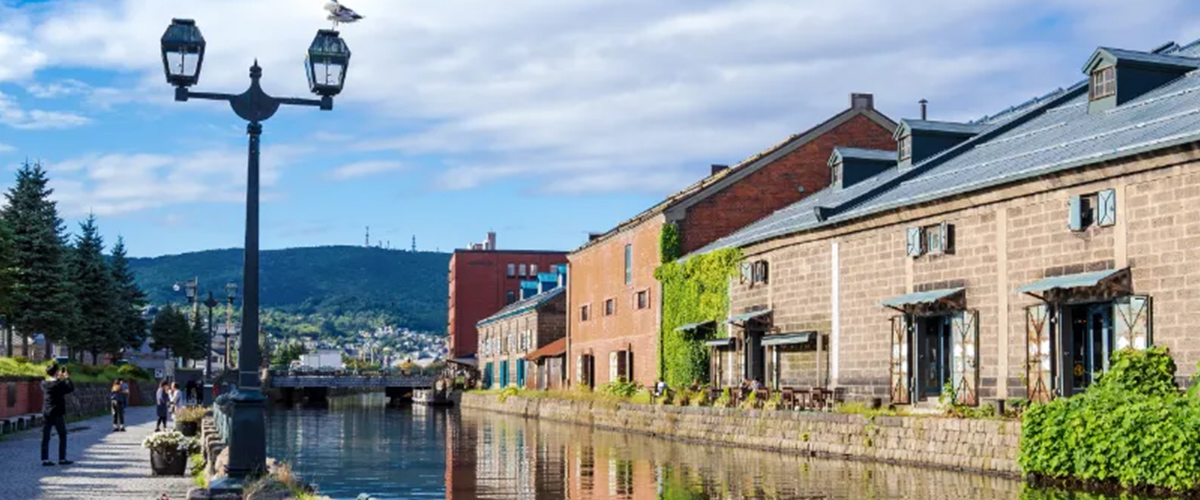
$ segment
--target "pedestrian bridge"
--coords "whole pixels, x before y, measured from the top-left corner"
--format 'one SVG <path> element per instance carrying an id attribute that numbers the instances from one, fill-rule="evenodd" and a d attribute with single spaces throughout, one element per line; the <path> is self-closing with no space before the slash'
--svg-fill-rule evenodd
<path id="1" fill-rule="evenodd" d="M 424 389 L 433 387 L 436 377 L 428 375 L 355 375 L 351 374 L 337 375 L 314 375 L 288 374 L 286 375 L 272 375 L 270 383 L 271 387 L 283 389 L 287 388 L 298 389 L 321 388 L 331 389 L 336 388 L 359 389 Z"/>

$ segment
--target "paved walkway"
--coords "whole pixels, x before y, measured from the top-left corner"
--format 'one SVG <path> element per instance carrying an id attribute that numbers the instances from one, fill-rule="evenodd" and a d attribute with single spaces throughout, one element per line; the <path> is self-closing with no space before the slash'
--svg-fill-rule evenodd
<path id="1" fill-rule="evenodd" d="M 0 443 L 0 499 L 9 500 L 92 499 L 117 499 L 158 500 L 165 492 L 171 500 L 183 499 L 192 483 L 190 478 L 167 478 L 151 476 L 148 451 L 141 447 L 142 440 L 153 431 L 155 419 L 153 407 L 128 408 L 126 433 L 111 433 L 111 417 L 102 417 L 68 424 L 68 457 L 77 463 L 69 466 L 42 467 L 40 463 L 40 430 L 10 436 Z M 52 434 L 51 447 L 52 458 L 57 458 L 57 436 Z"/>

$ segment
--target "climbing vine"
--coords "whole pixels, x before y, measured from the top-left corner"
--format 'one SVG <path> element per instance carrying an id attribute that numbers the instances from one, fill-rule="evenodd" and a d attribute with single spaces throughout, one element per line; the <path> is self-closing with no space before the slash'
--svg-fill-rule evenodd
<path id="1" fill-rule="evenodd" d="M 706 254 L 693 256 L 682 262 L 668 260 L 655 271 L 655 277 L 663 286 L 663 307 L 660 340 L 661 353 L 659 367 L 660 377 L 673 387 L 683 387 L 695 382 L 703 384 L 708 380 L 709 350 L 703 341 L 728 335 L 723 326 L 715 333 L 712 328 L 695 331 L 676 331 L 679 327 L 687 324 L 715 321 L 719 324 L 728 315 L 729 301 L 728 293 L 729 279 L 736 276 L 738 263 L 742 260 L 739 249 L 725 249 Z M 665 228 L 663 242 L 667 240 Z"/>
<path id="2" fill-rule="evenodd" d="M 663 226 L 660 235 L 660 262 L 665 263 L 669 263 L 679 259 L 681 251 L 681 244 L 679 232 L 677 226 L 671 222 Z"/>

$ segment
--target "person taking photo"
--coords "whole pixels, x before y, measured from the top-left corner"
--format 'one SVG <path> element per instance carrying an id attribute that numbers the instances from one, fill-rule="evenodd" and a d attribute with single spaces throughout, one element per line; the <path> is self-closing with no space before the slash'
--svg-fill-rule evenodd
<path id="1" fill-rule="evenodd" d="M 121 432 L 125 431 L 125 412 L 128 401 L 128 392 L 125 388 L 123 379 L 117 379 L 112 385 L 110 393 L 110 402 L 113 418 L 113 432 Z"/>
<path id="2" fill-rule="evenodd" d="M 67 432 L 65 420 L 66 406 L 66 395 L 74 392 L 74 386 L 70 380 L 70 376 L 65 367 L 60 367 L 56 364 L 52 364 L 46 368 L 47 378 L 42 384 L 44 399 L 43 415 L 44 419 L 41 446 L 41 457 L 43 466 L 53 466 L 57 464 L 49 460 L 49 444 L 51 437 L 51 429 L 56 430 L 58 437 L 58 465 L 69 465 L 74 462 L 66 459 L 67 445 Z"/>

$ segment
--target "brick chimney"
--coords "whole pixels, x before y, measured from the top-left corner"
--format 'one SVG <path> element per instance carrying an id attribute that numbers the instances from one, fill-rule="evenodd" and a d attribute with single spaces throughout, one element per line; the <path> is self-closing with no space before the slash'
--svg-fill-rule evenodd
<path id="1" fill-rule="evenodd" d="M 486 246 L 486 250 L 492 251 L 496 250 L 496 233 L 493 231 L 489 231 L 487 234 Z"/>
<path id="2" fill-rule="evenodd" d="M 851 104 L 851 108 L 856 109 L 874 109 L 873 102 L 873 94 L 867 93 L 852 93 L 850 96 Z"/>

